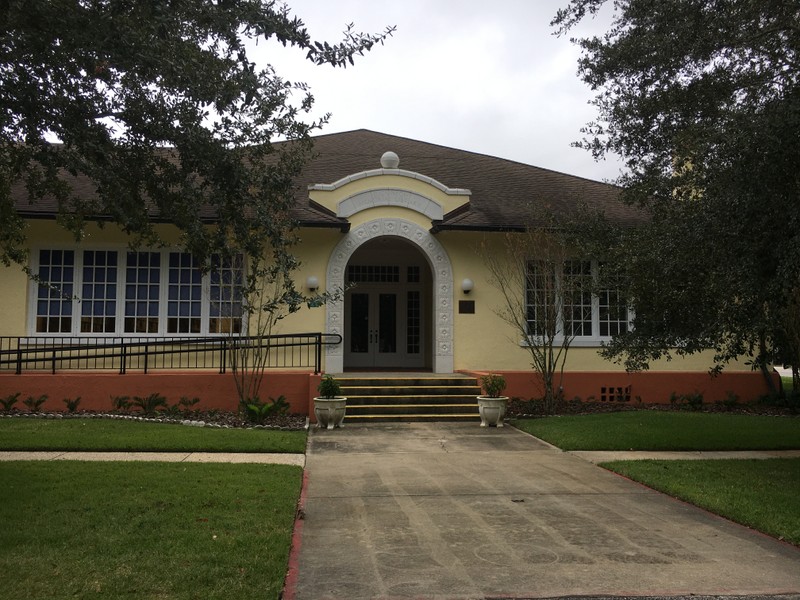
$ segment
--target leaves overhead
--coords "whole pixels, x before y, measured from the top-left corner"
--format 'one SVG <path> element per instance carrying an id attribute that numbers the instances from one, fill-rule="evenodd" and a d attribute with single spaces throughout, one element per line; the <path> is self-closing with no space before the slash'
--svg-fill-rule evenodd
<path id="1" fill-rule="evenodd" d="M 181 230 L 181 244 L 205 263 L 211 253 L 258 253 L 271 246 L 280 255 L 291 240 L 285 233 L 291 225 L 292 183 L 311 147 L 309 133 L 322 125 L 326 119 L 304 122 L 300 117 L 309 111 L 314 100 L 305 84 L 284 79 L 270 65 L 258 66 L 251 59 L 250 43 L 265 40 L 302 50 L 313 63 L 344 67 L 392 33 L 393 27 L 378 35 L 358 34 L 348 25 L 341 43 L 312 41 L 304 25 L 284 4 L 266 0 L 158 0 L 133 2 L 121 0 L 11 0 L 0 16 L 0 260 L 24 262 L 25 225 L 22 217 L 49 208 L 57 209 L 62 223 L 80 240 L 88 220 L 113 220 L 138 243 L 160 243 L 153 221 L 172 223 Z M 290 140 L 285 144 L 273 144 L 276 139 Z"/>
<path id="2" fill-rule="evenodd" d="M 582 20 L 605 11 L 613 11 L 613 21 L 605 35 L 573 40 L 583 49 L 578 73 L 596 92 L 597 120 L 584 127 L 585 138 L 578 143 L 599 158 L 610 152 L 621 156 L 628 168 L 618 181 L 624 188 L 624 198 L 649 208 L 654 219 L 638 231 L 618 232 L 615 246 L 604 249 L 623 264 L 630 280 L 630 297 L 636 309 L 635 331 L 616 339 L 605 352 L 611 358 L 624 358 L 629 368 L 642 368 L 659 357 L 713 348 L 717 368 L 737 356 L 750 354 L 763 370 L 772 360 L 800 364 L 800 349 L 786 343 L 785 327 L 793 290 L 800 287 L 800 258 L 798 230 L 800 218 L 800 4 L 793 0 L 574 0 L 553 19 L 559 35 L 569 31 Z"/>

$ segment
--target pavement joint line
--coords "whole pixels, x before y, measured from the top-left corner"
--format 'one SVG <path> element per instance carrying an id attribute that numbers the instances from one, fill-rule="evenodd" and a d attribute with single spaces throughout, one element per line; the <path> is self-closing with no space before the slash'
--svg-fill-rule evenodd
<path id="1" fill-rule="evenodd" d="M 306 455 L 302 453 L 257 453 L 193 452 L 142 452 L 120 451 L 24 451 L 0 450 L 0 461 L 15 461 L 19 460 L 52 462 L 57 461 L 80 461 L 137 462 L 206 463 L 259 464 L 293 465 L 304 468 Z M 160 458 L 153 457 L 160 454 Z"/>
<path id="2" fill-rule="evenodd" d="M 647 488 L 644 484 L 640 484 L 643 490 L 637 491 L 605 493 L 601 492 L 554 492 L 550 493 L 534 492 L 504 493 L 466 493 L 462 494 L 454 493 L 443 494 L 420 493 L 363 494 L 351 495 L 309 495 L 316 499 L 338 499 L 371 498 L 407 497 L 422 498 L 437 498 L 446 497 L 455 498 L 484 497 L 494 497 L 498 498 L 505 497 L 511 498 L 530 497 L 585 497 L 602 496 L 606 497 L 615 496 L 623 497 L 640 495 L 655 491 L 651 488 Z"/>

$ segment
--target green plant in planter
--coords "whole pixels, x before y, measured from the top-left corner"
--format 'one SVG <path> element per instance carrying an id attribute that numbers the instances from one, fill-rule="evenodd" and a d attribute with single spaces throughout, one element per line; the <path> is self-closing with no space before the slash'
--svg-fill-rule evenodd
<path id="1" fill-rule="evenodd" d="M 331 375 L 324 375 L 321 380 L 317 388 L 319 396 L 315 398 L 314 407 L 314 413 L 318 427 L 331 430 L 337 427 L 341 427 L 346 411 L 346 403 L 347 399 L 341 395 L 341 387 L 339 382 Z"/>
<path id="2" fill-rule="evenodd" d="M 502 375 L 494 374 L 487 374 L 481 378 L 481 385 L 486 397 L 497 398 L 501 396 L 507 385 L 505 379 Z"/>
<path id="3" fill-rule="evenodd" d="M 319 393 L 319 397 L 329 399 L 337 397 L 341 395 L 341 387 L 338 381 L 331 375 L 324 375 L 317 389 Z"/>

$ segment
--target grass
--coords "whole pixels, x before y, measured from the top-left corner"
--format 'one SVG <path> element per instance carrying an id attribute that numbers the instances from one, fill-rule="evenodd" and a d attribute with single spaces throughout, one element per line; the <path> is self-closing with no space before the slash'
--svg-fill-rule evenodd
<path id="1" fill-rule="evenodd" d="M 224 429 L 105 419 L 76 419 L 60 420 L 15 418 L 0 420 L 0 450 L 129 451 L 162 451 L 249 452 L 304 453 L 306 444 L 306 431 L 297 431 L 258 429 Z"/>
<path id="2" fill-rule="evenodd" d="M 800 418 L 681 412 L 630 411 L 626 412 L 516 420 L 515 426 L 564 450 L 771 450 L 800 449 Z"/>
<path id="3" fill-rule="evenodd" d="M 617 461 L 602 464 L 602 466 L 663 492 L 735 521 L 796 545 L 800 545 L 800 470 L 800 459 L 738 460 Z"/>
<path id="4" fill-rule="evenodd" d="M 35 598 L 154 599 L 279 598 L 287 563 L 295 510 L 303 475 L 300 467 L 265 465 L 58 462 L 0 462 L 0 568 L 3 600 Z"/>

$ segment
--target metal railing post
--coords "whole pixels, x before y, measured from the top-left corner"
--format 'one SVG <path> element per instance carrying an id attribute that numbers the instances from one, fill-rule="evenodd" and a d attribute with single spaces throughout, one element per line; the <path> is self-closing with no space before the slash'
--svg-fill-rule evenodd
<path id="1" fill-rule="evenodd" d="M 22 355 L 21 342 L 21 338 L 17 337 L 17 348 L 16 371 L 17 375 L 21 374 L 22 370 Z"/>
<path id="2" fill-rule="evenodd" d="M 322 333 L 317 332 L 316 337 L 316 346 L 315 367 L 314 374 L 317 375 L 321 370 L 322 343 Z"/>

